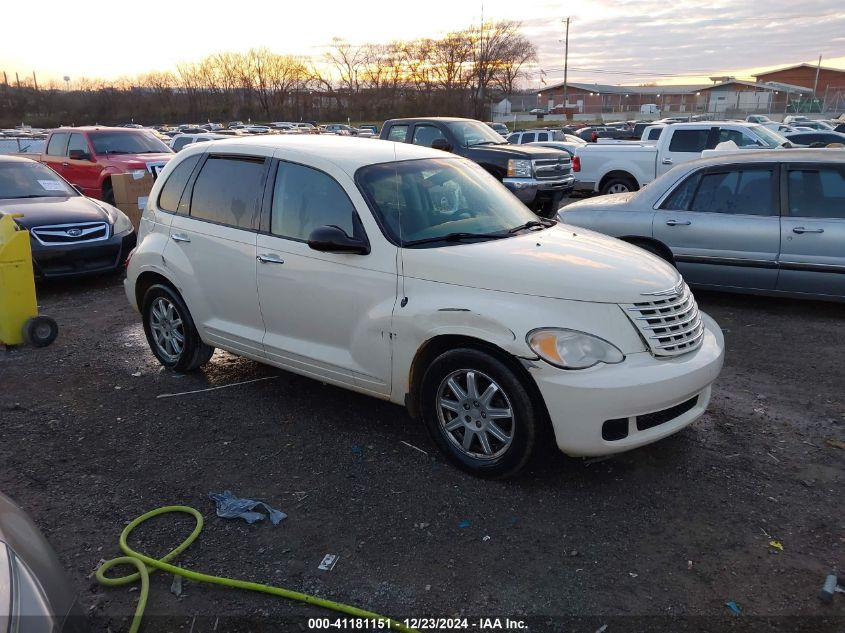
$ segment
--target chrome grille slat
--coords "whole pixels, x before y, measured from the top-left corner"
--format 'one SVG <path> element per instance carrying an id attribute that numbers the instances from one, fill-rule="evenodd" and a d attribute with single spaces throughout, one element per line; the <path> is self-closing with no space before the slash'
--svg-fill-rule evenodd
<path id="1" fill-rule="evenodd" d="M 30 230 L 31 235 L 41 244 L 45 246 L 78 244 L 106 240 L 109 236 L 109 227 L 108 223 L 100 221 L 49 225 L 35 227 Z"/>
<path id="2" fill-rule="evenodd" d="M 675 289 L 675 296 L 667 296 L 669 291 L 653 295 L 655 300 L 635 303 L 621 306 L 628 317 L 640 333 L 652 354 L 656 356 L 669 357 L 686 353 L 698 347 L 701 343 L 704 331 L 700 312 L 693 296 L 686 284 L 682 282 Z"/>
<path id="3" fill-rule="evenodd" d="M 537 159 L 532 161 L 535 176 L 538 180 L 547 179 L 558 179 L 567 176 L 571 174 L 571 161 L 568 157 L 556 159 Z"/>

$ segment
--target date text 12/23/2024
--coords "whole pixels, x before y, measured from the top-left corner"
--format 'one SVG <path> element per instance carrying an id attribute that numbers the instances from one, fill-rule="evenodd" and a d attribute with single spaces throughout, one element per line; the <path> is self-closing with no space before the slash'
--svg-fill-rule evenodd
<path id="1" fill-rule="evenodd" d="M 504 618 L 445 618 L 421 617 L 419 618 L 407 618 L 399 621 L 407 628 L 421 631 L 430 630 L 470 630 L 483 631 L 506 630 L 523 630 L 528 628 L 523 620 Z M 347 618 L 308 618 L 308 630 L 330 630 L 334 629 L 349 630 L 390 630 L 394 627 L 389 619 Z"/>

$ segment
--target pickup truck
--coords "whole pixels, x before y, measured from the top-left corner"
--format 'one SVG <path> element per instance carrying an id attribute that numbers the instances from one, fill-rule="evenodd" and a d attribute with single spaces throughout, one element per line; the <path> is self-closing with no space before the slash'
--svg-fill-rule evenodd
<path id="1" fill-rule="evenodd" d="M 643 139 L 639 142 L 614 142 L 591 144 L 578 148 L 572 165 L 577 178 L 575 189 L 582 192 L 623 193 L 638 190 L 677 164 L 700 158 L 705 150 L 712 150 L 721 143 L 731 141 L 738 147 L 744 149 L 772 149 L 791 146 L 785 137 L 763 125 L 740 122 L 721 122 L 707 121 L 703 122 L 669 124 L 663 128 L 657 141 Z M 652 126 L 643 131 L 644 137 L 660 127 Z"/>
<path id="2" fill-rule="evenodd" d="M 87 196 L 114 204 L 114 194 L 111 182 L 111 175 L 141 170 L 150 171 L 154 177 L 174 155 L 173 151 L 151 133 L 142 129 L 90 126 L 59 128 L 51 131 L 44 150 L 37 160 L 51 168 Z"/>
<path id="3" fill-rule="evenodd" d="M 537 146 L 509 144 L 501 135 L 482 122 L 470 119 L 443 117 L 393 119 L 385 122 L 380 135 L 380 139 L 416 144 L 453 153 L 475 162 L 500 181 L 527 206 L 540 216 L 551 217 L 556 213 L 562 198 L 574 189 L 574 177 L 571 172 L 571 160 L 569 154 L 561 150 Z"/>

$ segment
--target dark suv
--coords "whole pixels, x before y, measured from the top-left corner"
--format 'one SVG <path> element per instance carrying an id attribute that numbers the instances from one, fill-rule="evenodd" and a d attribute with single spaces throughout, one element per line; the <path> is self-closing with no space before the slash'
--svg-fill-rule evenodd
<path id="1" fill-rule="evenodd" d="M 450 152 L 474 161 L 499 180 L 527 206 L 541 216 L 552 217 L 557 210 L 563 197 L 572 191 L 574 184 L 569 154 L 560 150 L 535 146 L 510 144 L 495 131 L 482 122 L 470 119 L 442 117 L 395 119 L 384 122 L 380 139 L 421 145 Z"/>

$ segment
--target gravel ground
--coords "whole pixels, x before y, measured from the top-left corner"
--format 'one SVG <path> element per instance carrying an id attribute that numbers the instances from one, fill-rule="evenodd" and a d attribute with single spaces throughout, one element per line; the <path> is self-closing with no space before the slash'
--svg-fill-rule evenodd
<path id="1" fill-rule="evenodd" d="M 845 456 L 845 338 L 842 334 L 845 306 L 704 293 L 697 299 L 725 330 L 728 356 L 708 413 L 691 427 L 657 444 L 600 462 L 553 456 L 512 482 L 485 482 L 457 471 L 440 460 L 425 432 L 401 408 L 219 352 L 204 371 L 183 377 L 162 371 L 148 349 L 138 317 L 129 307 L 118 278 L 43 284 L 39 289 L 42 311 L 58 319 L 61 337 L 49 348 L 0 351 L 0 489 L 23 505 L 55 546 L 95 631 L 125 631 L 139 595 L 134 589 L 99 587 L 91 574 L 101 559 L 116 556 L 118 535 L 129 519 L 166 504 L 195 505 L 207 518 L 202 536 L 178 560 L 188 568 L 305 591 L 401 618 L 466 616 L 474 630 L 496 630 L 478 618 L 520 619 L 533 631 L 583 631 L 686 630 L 845 631 L 845 595 L 824 606 L 816 598 L 827 572 L 845 563 L 845 515 L 842 510 Z M 332 613 L 285 600 L 185 581 L 181 598 L 170 592 L 172 576 L 154 574 L 145 631 L 259 630 L 308 630 L 308 617 L 335 617 Z M 226 489 L 268 502 L 290 515 L 278 527 L 217 518 L 207 494 Z M 189 533 L 190 522 L 177 517 L 156 520 L 140 528 L 133 540 L 138 549 L 161 556 Z M 257 379 L 270 378 L 230 388 L 165 398 L 158 396 Z M 333 571 L 317 570 L 327 553 L 340 555 Z M 724 603 L 735 600 L 744 614 L 734 617 Z"/>

